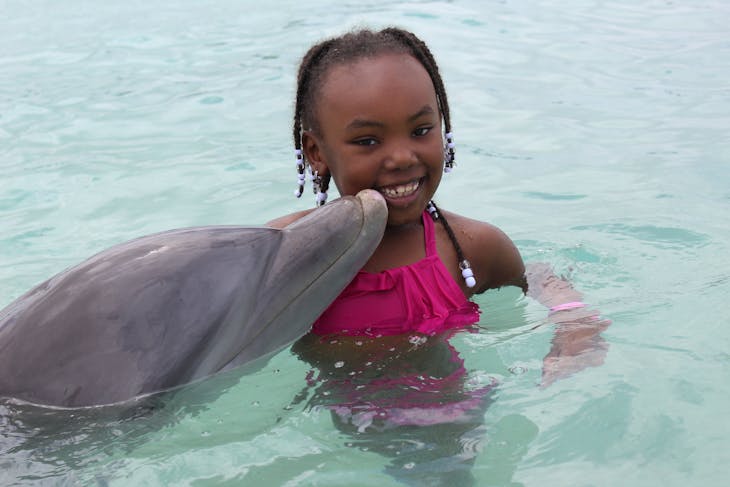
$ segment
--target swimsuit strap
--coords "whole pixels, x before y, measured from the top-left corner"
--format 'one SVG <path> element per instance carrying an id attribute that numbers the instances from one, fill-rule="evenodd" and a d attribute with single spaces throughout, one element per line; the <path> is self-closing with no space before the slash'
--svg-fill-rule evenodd
<path id="1" fill-rule="evenodd" d="M 435 225 L 433 219 L 427 211 L 424 211 L 422 217 L 424 228 L 424 235 L 426 256 L 429 257 L 433 255 L 438 255 L 436 246 L 435 229 Z"/>

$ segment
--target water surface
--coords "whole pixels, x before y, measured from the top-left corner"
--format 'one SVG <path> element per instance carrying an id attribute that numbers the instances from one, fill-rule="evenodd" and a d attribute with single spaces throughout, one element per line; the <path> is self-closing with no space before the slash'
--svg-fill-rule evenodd
<path id="1" fill-rule="evenodd" d="M 101 485 L 389 485 L 449 481 L 451 485 L 720 486 L 729 460 L 730 334 L 727 317 L 730 276 L 728 208 L 730 204 L 730 36 L 730 6 L 725 2 L 620 1 L 512 2 L 280 2 L 267 6 L 237 1 L 65 2 L 7 0 L 0 4 L 0 237 L 0 306 L 6 305 L 35 284 L 113 244 L 156 231 L 193 225 L 258 224 L 313 203 L 291 197 L 296 182 L 290 137 L 295 68 L 309 44 L 354 25 L 401 25 L 424 37 L 438 58 L 450 98 L 459 165 L 436 194 L 442 207 L 496 224 L 514 239 L 527 261 L 548 261 L 585 293 L 585 299 L 613 321 L 603 336 L 609 347 L 605 363 L 541 389 L 538 385 L 553 333 L 542 306 L 507 289 L 476 298 L 484 311 L 479 332 L 373 351 L 389 367 L 379 371 L 366 363 L 322 363 L 294 350 L 283 352 L 255 373 L 220 376 L 129 417 L 81 415 L 59 421 L 58 413 L 31 411 L 4 403 L 0 408 L 0 482 L 4 485 L 58 484 Z M 444 403 L 490 387 L 467 421 L 418 432 L 342 425 L 331 407 L 351 371 L 368 377 L 427 364 L 445 377 L 452 372 L 454 352 L 466 371 L 456 382 L 438 382 Z M 332 372 L 330 382 L 316 381 L 317 374 Z"/>

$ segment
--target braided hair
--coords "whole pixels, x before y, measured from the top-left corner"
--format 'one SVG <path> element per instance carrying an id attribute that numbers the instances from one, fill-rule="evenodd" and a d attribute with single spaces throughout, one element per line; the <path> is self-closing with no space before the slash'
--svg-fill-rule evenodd
<path id="1" fill-rule="evenodd" d="M 294 146 L 300 155 L 302 147 L 302 133 L 306 130 L 319 130 L 319 126 L 316 114 L 316 102 L 325 77 L 332 67 L 383 54 L 407 54 L 419 61 L 429 75 L 434 87 L 438 105 L 444 124 L 444 130 L 448 135 L 451 131 L 450 112 L 445 88 L 436 62 L 430 50 L 424 42 L 413 33 L 399 28 L 391 27 L 378 31 L 365 29 L 349 32 L 343 35 L 321 41 L 310 48 L 304 56 L 298 70 L 293 129 Z M 469 266 L 455 235 L 441 211 L 429 211 L 434 220 L 441 221 L 456 251 L 461 270 Z M 320 191 L 326 192 L 330 182 L 330 175 L 326 174 L 319 183 Z M 447 157 L 453 164 L 454 158 L 453 143 L 447 149 Z M 297 166 L 302 181 L 306 164 L 302 163 Z"/>

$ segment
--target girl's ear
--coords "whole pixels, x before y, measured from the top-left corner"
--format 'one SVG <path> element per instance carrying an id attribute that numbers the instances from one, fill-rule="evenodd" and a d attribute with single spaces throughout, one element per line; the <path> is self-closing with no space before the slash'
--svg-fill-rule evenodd
<path id="1" fill-rule="evenodd" d="M 320 138 L 313 132 L 311 130 L 302 132 L 302 150 L 313 171 L 317 171 L 320 176 L 324 176 L 329 174 L 326 162 L 322 149 L 322 144 Z"/>

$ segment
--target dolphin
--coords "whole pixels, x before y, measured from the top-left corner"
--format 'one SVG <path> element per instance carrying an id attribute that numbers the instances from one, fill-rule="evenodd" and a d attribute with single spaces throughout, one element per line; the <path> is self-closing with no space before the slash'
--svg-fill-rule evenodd
<path id="1" fill-rule="evenodd" d="M 353 196 L 343 197 L 320 208 L 283 229 L 236 226 L 211 226 L 180 229 L 154 234 L 114 246 L 40 284 L 0 311 L 0 396 L 34 404 L 70 408 L 115 404 L 169 389 L 257 360 L 269 357 L 308 332 L 313 322 L 347 285 L 372 254 L 382 238 L 387 218 L 387 207 L 380 193 L 368 189 Z"/>

